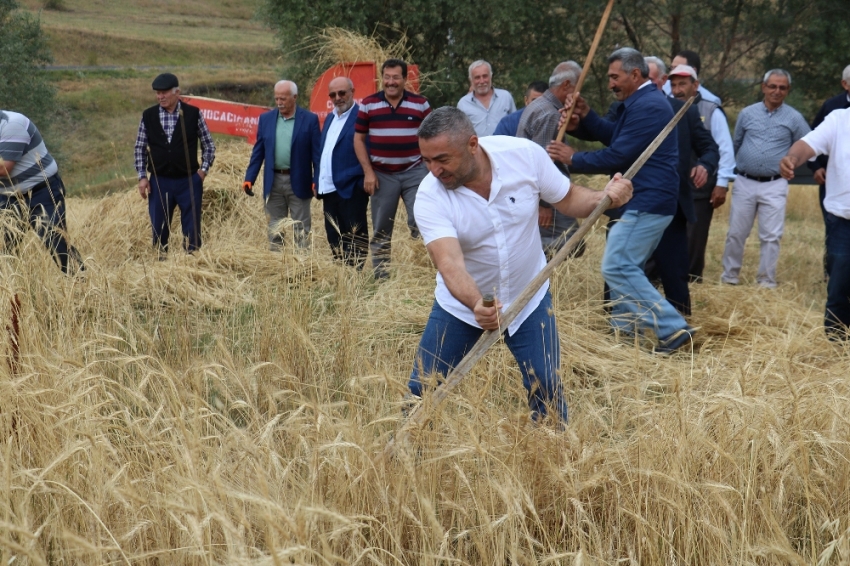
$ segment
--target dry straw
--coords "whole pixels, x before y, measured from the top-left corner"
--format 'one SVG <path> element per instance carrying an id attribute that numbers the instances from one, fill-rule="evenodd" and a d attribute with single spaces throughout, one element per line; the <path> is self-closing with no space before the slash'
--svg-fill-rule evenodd
<path id="1" fill-rule="evenodd" d="M 753 286 L 756 242 L 748 244 L 743 286 L 722 288 L 716 281 L 727 218 L 720 211 L 710 239 L 707 282 L 694 286 L 694 324 L 702 327 L 694 354 L 655 358 L 640 345 L 618 342 L 605 332 L 598 270 L 605 236 L 594 231 L 586 255 L 563 265 L 552 281 L 572 423 L 563 435 L 529 425 L 518 369 L 503 345 L 489 353 L 411 450 L 385 465 L 374 459 L 399 426 L 401 401 L 416 345 L 433 301 L 434 272 L 421 243 L 406 236 L 400 217 L 393 252 L 394 276 L 384 284 L 330 261 L 319 205 L 314 203 L 313 247 L 308 253 L 267 251 L 261 201 L 237 192 L 250 148 L 242 143 L 223 146 L 204 196 L 204 246 L 194 257 L 175 251 L 162 263 L 151 249 L 146 207 L 128 181 L 127 192 L 96 200 L 69 199 L 70 234 L 89 264 L 85 278 L 65 278 L 30 231 L 15 253 L 0 255 L 0 319 L 8 321 L 12 295 L 22 298 L 21 359 L 15 374 L 0 359 L 0 560 L 5 564 L 759 564 L 847 564 L 850 560 L 850 365 L 847 348 L 827 343 L 820 328 L 822 232 L 814 189 L 793 187 L 776 292 Z"/>

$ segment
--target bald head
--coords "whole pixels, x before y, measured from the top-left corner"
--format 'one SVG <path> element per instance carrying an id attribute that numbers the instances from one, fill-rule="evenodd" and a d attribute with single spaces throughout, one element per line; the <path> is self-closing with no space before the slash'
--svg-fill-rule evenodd
<path id="1" fill-rule="evenodd" d="M 348 77 L 336 77 L 328 83 L 329 97 L 334 106 L 337 115 L 341 115 L 347 111 L 353 106 L 354 100 L 354 88 L 353 83 Z"/>

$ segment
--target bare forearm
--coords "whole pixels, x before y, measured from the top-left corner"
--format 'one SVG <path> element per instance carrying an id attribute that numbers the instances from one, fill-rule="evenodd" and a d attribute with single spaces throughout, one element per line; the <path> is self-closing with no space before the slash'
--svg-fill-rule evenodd
<path id="1" fill-rule="evenodd" d="M 815 151 L 806 142 L 799 140 L 793 144 L 787 154 L 787 157 L 791 158 L 796 168 L 810 159 L 815 156 Z"/>
<path id="2" fill-rule="evenodd" d="M 562 214 L 576 218 L 585 218 L 593 211 L 604 198 L 605 193 L 601 191 L 597 191 L 577 185 L 572 185 L 568 197 L 557 203 L 552 204 Z"/>

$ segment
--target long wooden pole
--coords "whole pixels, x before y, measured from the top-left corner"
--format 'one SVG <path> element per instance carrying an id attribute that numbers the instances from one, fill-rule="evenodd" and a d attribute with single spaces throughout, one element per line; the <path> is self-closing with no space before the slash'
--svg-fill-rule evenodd
<path id="1" fill-rule="evenodd" d="M 613 8 L 614 0 L 609 0 L 598 27 L 580 76 L 575 86 L 574 99 L 577 99 L 582 88 L 604 31 Z M 562 141 L 564 137 L 567 127 L 572 116 L 575 103 L 567 111 L 566 119 L 559 130 L 556 139 L 558 141 Z"/>
<path id="2" fill-rule="evenodd" d="M 395 438 L 389 441 L 384 450 L 384 457 L 392 457 L 398 445 L 404 444 L 414 429 L 419 429 L 429 421 L 431 416 L 489 348 L 501 338 L 501 329 L 507 328 L 555 270 L 569 255 L 600 217 L 611 206 L 611 199 L 606 195 L 572 236 L 539 273 L 531 281 L 500 318 L 500 330 L 485 331 L 470 351 L 449 374 L 444 382 L 421 404 L 414 410 Z M 691 97 L 627 171 L 623 177 L 631 180 L 667 137 L 693 102 L 695 97 Z"/>

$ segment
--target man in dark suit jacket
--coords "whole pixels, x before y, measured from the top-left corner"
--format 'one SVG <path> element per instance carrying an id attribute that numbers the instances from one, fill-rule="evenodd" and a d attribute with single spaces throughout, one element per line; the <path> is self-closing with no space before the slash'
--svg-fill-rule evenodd
<path id="1" fill-rule="evenodd" d="M 362 270 L 368 250 L 368 239 L 367 210 L 369 199 L 363 188 L 364 173 L 354 150 L 354 126 L 358 113 L 358 105 L 354 103 L 354 85 L 348 77 L 337 77 L 329 82 L 329 96 L 334 105 L 333 111 L 326 117 L 322 131 L 320 160 L 316 168 L 315 183 L 318 199 L 322 200 L 324 209 L 326 234 L 335 259 Z"/>
<path id="2" fill-rule="evenodd" d="M 719 165 L 719 149 L 710 132 L 703 124 L 697 106 L 691 106 L 676 126 L 679 156 L 678 166 L 679 178 L 678 206 L 672 221 L 665 230 L 647 265 L 653 264 L 654 272 L 649 276 L 656 275 L 660 278 L 666 298 L 681 313 L 686 316 L 692 314 L 689 291 L 689 259 L 687 230 L 688 224 L 697 221 L 692 190 L 704 187 L 710 179 L 715 178 Z M 650 69 L 649 78 L 660 91 L 668 79 L 663 61 L 655 57 L 646 57 Z M 675 114 L 685 105 L 682 101 L 668 97 Z"/>
<path id="3" fill-rule="evenodd" d="M 261 164 L 265 163 L 263 179 L 263 192 L 268 223 L 268 232 L 271 251 L 279 251 L 283 244 L 283 233 L 278 225 L 290 215 L 294 223 L 295 241 L 300 248 L 308 248 L 311 225 L 310 206 L 313 193 L 314 170 L 318 167 L 320 148 L 320 134 L 317 115 L 297 106 L 297 86 L 293 81 L 283 80 L 274 85 L 274 94 L 277 108 L 261 115 L 259 120 L 257 141 L 254 146 L 243 184 L 243 190 L 249 195 L 253 195 L 253 185 L 258 176 Z"/>
<path id="4" fill-rule="evenodd" d="M 828 114 L 835 110 L 844 109 L 850 107 L 850 64 L 843 71 L 841 84 L 844 89 L 842 93 L 826 100 L 810 125 L 813 130 L 822 123 Z M 826 211 L 823 205 L 826 192 L 826 169 L 828 162 L 828 156 L 824 155 L 820 155 L 815 160 L 807 162 L 807 166 L 813 171 L 815 180 L 819 185 L 819 200 L 825 224 L 826 222 Z M 829 268 L 825 253 L 824 258 L 824 263 L 825 275 L 829 273 Z"/>
<path id="5" fill-rule="evenodd" d="M 694 331 L 672 305 L 664 299 L 646 277 L 643 268 L 676 212 L 679 189 L 677 140 L 672 136 L 668 136 L 632 180 L 634 189 L 632 201 L 620 208 L 608 210 L 608 216 L 620 220 L 611 227 L 602 262 L 602 274 L 611 291 L 614 302 L 611 308 L 611 324 L 616 332 L 628 335 L 649 329 L 659 338 L 655 352 L 668 354 L 690 343 Z M 563 143 L 553 142 L 547 147 L 551 157 L 570 166 L 571 171 L 589 173 L 610 173 L 626 170 L 673 117 L 673 111 L 665 96 L 648 80 L 649 68 L 642 55 L 636 49 L 622 48 L 612 53 L 608 60 L 609 87 L 622 105 L 618 110 L 616 122 L 606 121 L 583 104 L 575 103 L 583 136 L 603 142 L 608 148 L 592 152 L 578 152 Z"/>

